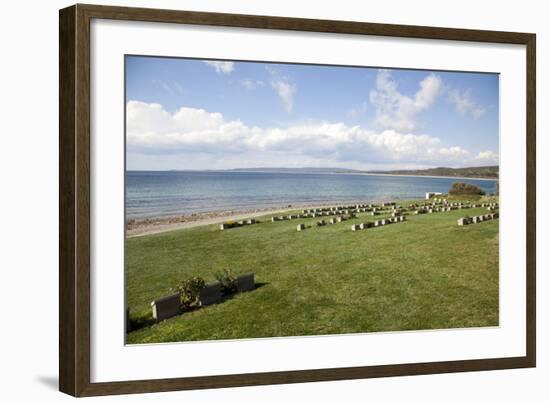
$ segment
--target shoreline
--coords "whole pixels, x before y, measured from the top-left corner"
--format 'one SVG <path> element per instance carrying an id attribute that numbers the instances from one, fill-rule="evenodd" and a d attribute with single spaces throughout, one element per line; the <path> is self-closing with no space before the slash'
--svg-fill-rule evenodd
<path id="1" fill-rule="evenodd" d="M 365 203 L 378 203 L 383 201 L 365 200 L 357 200 L 334 203 L 332 202 L 309 204 L 296 204 L 289 207 L 274 207 L 258 208 L 246 210 L 226 211 L 217 211 L 167 217 L 155 217 L 140 219 L 128 219 L 126 225 L 126 238 L 138 237 L 148 235 L 161 233 L 180 229 L 196 227 L 214 224 L 219 224 L 231 220 L 242 220 L 248 218 L 256 218 L 272 214 L 285 213 L 301 209 L 305 209 L 340 206 L 344 204 Z"/>
<path id="2" fill-rule="evenodd" d="M 282 209 L 269 209 L 261 210 L 255 209 L 248 211 L 205 212 L 192 215 L 185 215 L 169 217 L 149 218 L 143 220 L 129 221 L 126 226 L 126 238 L 137 237 L 146 235 L 155 234 L 186 228 L 222 223 L 228 220 L 240 220 L 248 218 L 255 218 L 274 213 L 280 213 L 292 210 L 288 208 Z"/>
<path id="3" fill-rule="evenodd" d="M 277 206 L 238 210 L 213 211 L 173 216 L 144 218 L 140 219 L 131 218 L 127 220 L 125 230 L 125 237 L 130 238 L 162 233 L 182 229 L 223 223 L 229 220 L 244 220 L 250 218 L 256 218 L 274 214 L 288 213 L 297 210 L 340 206 L 347 205 L 370 203 L 393 202 L 425 202 L 425 198 L 408 198 L 406 199 L 348 200 L 335 203 L 335 202 L 302 203 L 285 206 Z"/>

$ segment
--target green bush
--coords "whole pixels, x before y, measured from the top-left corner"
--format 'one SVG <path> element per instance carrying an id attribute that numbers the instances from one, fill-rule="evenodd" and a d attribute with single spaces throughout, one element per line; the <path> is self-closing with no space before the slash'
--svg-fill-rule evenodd
<path id="1" fill-rule="evenodd" d="M 227 296 L 236 292 L 237 288 L 237 283 L 236 278 L 231 272 L 230 268 L 224 268 L 224 269 L 215 273 L 215 277 L 221 284 L 222 293 Z"/>
<path id="2" fill-rule="evenodd" d="M 183 310 L 184 309 L 187 309 L 197 304 L 198 304 L 200 291 L 205 287 L 205 281 L 202 277 L 198 276 L 193 277 L 189 278 L 182 281 L 175 287 L 175 291 L 179 293 Z"/>
<path id="3" fill-rule="evenodd" d="M 452 195 L 485 195 L 485 192 L 480 188 L 474 185 L 467 183 L 459 182 L 455 182 L 454 184 L 453 182 L 451 189 L 449 190 L 449 194 Z"/>

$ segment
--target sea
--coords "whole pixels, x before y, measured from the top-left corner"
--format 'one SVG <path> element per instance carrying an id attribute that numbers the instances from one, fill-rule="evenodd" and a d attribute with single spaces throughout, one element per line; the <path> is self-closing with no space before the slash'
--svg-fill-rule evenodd
<path id="1" fill-rule="evenodd" d="M 259 172 L 225 171 L 127 171 L 126 176 L 126 218 L 134 219 L 166 217 L 218 211 L 245 211 L 268 208 L 282 208 L 312 204 L 333 204 L 351 202 L 374 202 L 407 199 L 423 199 L 426 192 L 448 192 L 453 182 L 459 181 L 473 184 L 481 188 L 487 193 L 496 192 L 496 180 L 408 176 L 366 175 L 362 174 L 334 173 Z"/>

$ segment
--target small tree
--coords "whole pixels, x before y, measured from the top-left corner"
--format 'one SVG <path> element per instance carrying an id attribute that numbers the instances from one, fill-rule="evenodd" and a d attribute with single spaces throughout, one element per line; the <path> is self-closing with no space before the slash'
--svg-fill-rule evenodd
<path id="1" fill-rule="evenodd" d="M 468 183 L 460 182 L 454 182 L 449 192 L 450 195 L 485 195 L 485 192 L 480 188 L 474 185 Z"/>

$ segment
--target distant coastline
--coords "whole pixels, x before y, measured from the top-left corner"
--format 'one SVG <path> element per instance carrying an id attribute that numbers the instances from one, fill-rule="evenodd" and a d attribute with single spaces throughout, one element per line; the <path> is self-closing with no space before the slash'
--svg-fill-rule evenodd
<path id="1" fill-rule="evenodd" d="M 463 179 L 493 181 L 498 181 L 498 178 L 488 177 L 481 177 L 459 176 L 432 175 L 412 174 L 404 174 L 384 173 L 368 172 L 363 173 L 357 173 L 363 175 L 382 176 L 397 177 L 405 177 L 426 178 L 430 178 L 453 179 Z M 347 173 L 342 173 L 345 174 Z"/>
<path id="2" fill-rule="evenodd" d="M 498 181 L 497 177 L 467 176 L 441 175 L 407 174 L 403 174 L 386 172 L 373 172 L 351 171 L 325 171 L 321 172 L 309 171 L 277 171 L 237 169 L 225 170 L 221 169 L 219 170 L 127 170 L 127 172 L 153 172 L 157 173 L 168 172 L 206 172 L 241 173 L 245 172 L 263 174 L 269 174 L 273 173 L 284 174 L 315 174 L 338 175 L 357 175 L 376 176 L 399 177 L 428 178 L 455 179 Z"/>
<path id="3" fill-rule="evenodd" d="M 274 167 L 256 168 L 244 168 L 201 170 L 181 170 L 177 169 L 169 170 L 164 170 L 170 172 L 208 172 L 263 173 L 294 174 L 328 174 L 384 176 L 395 177 L 415 177 L 438 178 L 467 179 L 473 179 L 497 181 L 499 173 L 499 166 L 483 166 L 479 167 L 467 167 L 461 168 L 439 167 L 426 169 L 408 170 L 368 171 L 354 169 L 338 168 L 315 168 L 311 167 L 295 168 Z M 129 170 L 133 172 L 139 170 Z"/>

